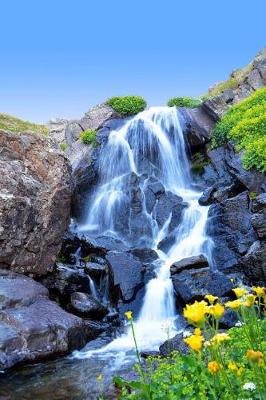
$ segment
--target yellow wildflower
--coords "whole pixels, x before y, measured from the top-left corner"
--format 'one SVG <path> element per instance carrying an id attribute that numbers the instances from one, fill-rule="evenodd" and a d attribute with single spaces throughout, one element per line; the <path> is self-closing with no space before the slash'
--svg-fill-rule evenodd
<path id="1" fill-rule="evenodd" d="M 217 303 L 215 304 L 210 306 L 208 310 L 209 310 L 209 314 L 214 316 L 216 319 L 220 319 L 224 313 L 224 308 L 221 304 Z"/>
<path id="2" fill-rule="evenodd" d="M 221 368 L 220 364 L 216 361 L 210 361 L 208 364 L 208 371 L 212 374 L 214 374 L 218 372 Z"/>
<path id="3" fill-rule="evenodd" d="M 207 304 L 204 300 L 200 302 L 196 301 L 191 305 L 186 305 L 186 307 L 184 310 L 184 316 L 188 321 L 188 322 L 197 326 L 201 325 L 204 322 L 205 318 L 205 314 L 207 313 L 208 309 Z"/>
<path id="4" fill-rule="evenodd" d="M 133 319 L 132 312 L 133 311 L 129 311 L 125 312 L 125 315 L 128 320 L 132 320 Z"/>
<path id="5" fill-rule="evenodd" d="M 202 333 L 200 328 L 196 328 L 194 331 L 194 335 L 199 336 L 201 336 L 201 332 Z"/>
<path id="6" fill-rule="evenodd" d="M 247 291 L 245 289 L 241 288 L 236 288 L 232 289 L 237 297 L 238 298 L 242 297 Z"/>
<path id="7" fill-rule="evenodd" d="M 226 304 L 225 302 L 225 306 L 234 310 L 236 310 L 240 308 L 242 304 L 241 300 L 237 299 L 237 300 L 227 302 Z"/>
<path id="8" fill-rule="evenodd" d="M 246 355 L 247 359 L 251 362 L 257 363 L 261 363 L 261 360 L 263 363 L 263 360 L 264 356 L 262 352 L 259 351 L 249 350 L 246 353 Z"/>
<path id="9" fill-rule="evenodd" d="M 254 305 L 255 299 L 256 297 L 254 295 L 250 294 L 249 293 L 246 297 L 244 305 L 247 307 L 252 307 Z"/>
<path id="10" fill-rule="evenodd" d="M 265 294 L 265 288 L 263 287 L 252 287 L 252 289 L 256 294 L 258 297 L 263 297 Z"/>
<path id="11" fill-rule="evenodd" d="M 219 344 L 225 341 L 231 340 L 230 339 L 230 338 L 229 334 L 225 333 L 217 333 L 211 340 L 212 343 Z"/>
<path id="12" fill-rule="evenodd" d="M 241 376 L 242 372 L 243 372 L 243 368 L 242 367 L 238 367 L 236 363 L 234 361 L 230 361 L 228 365 L 228 369 L 235 373 L 236 373 L 237 376 Z"/>
<path id="13" fill-rule="evenodd" d="M 217 296 L 214 296 L 210 294 L 206 295 L 205 296 L 205 297 L 208 301 L 210 304 L 214 304 L 215 301 L 219 299 L 218 298 Z"/>
<path id="14" fill-rule="evenodd" d="M 103 375 L 100 373 L 97 378 L 98 381 L 102 381 L 103 379 Z"/>
<path id="15" fill-rule="evenodd" d="M 195 351 L 198 352 L 201 350 L 204 338 L 202 336 L 198 335 L 192 335 L 185 339 L 184 338 L 184 342 L 191 348 Z"/>

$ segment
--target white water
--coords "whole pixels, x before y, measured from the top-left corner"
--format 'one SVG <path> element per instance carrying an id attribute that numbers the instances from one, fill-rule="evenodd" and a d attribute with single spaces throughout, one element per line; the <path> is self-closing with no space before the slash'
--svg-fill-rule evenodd
<path id="1" fill-rule="evenodd" d="M 176 316 L 172 282 L 170 278 L 170 267 L 174 262 L 186 257 L 203 253 L 210 259 L 211 255 L 211 242 L 205 232 L 208 211 L 208 207 L 203 207 L 198 204 L 198 198 L 202 194 L 192 189 L 189 168 L 189 164 L 186 153 L 184 140 L 177 113 L 174 108 L 162 107 L 150 109 L 139 114 L 128 122 L 121 129 L 111 132 L 108 142 L 101 154 L 100 161 L 101 181 L 89 204 L 87 220 L 80 230 L 89 230 L 95 233 L 107 233 L 120 237 L 127 234 L 126 239 L 131 243 L 136 240 L 131 230 L 133 214 L 129 212 L 127 224 L 127 231 L 117 223 L 122 212 L 127 209 L 130 196 L 129 187 L 130 177 L 133 172 L 139 177 L 143 174 L 153 175 L 161 181 L 166 189 L 182 197 L 188 206 L 184 211 L 181 224 L 175 231 L 175 242 L 166 254 L 157 249 L 157 245 L 163 238 L 167 237 L 171 216 L 169 216 L 163 227 L 159 228 L 154 215 L 148 214 L 145 204 L 145 178 L 144 184 L 140 183 L 141 191 L 142 213 L 144 225 L 150 229 L 143 229 L 143 235 L 140 242 L 149 247 L 153 247 L 159 255 L 159 260 L 155 278 L 149 281 L 146 287 L 146 292 L 141 311 L 135 323 L 135 328 L 138 345 L 140 349 L 156 349 L 168 337 L 173 336 L 176 332 Z M 109 354 L 113 352 L 131 350 L 134 346 L 131 332 L 129 331 L 98 351 L 97 353 Z M 91 356 L 91 352 L 80 352 L 76 354 L 80 358 Z"/>

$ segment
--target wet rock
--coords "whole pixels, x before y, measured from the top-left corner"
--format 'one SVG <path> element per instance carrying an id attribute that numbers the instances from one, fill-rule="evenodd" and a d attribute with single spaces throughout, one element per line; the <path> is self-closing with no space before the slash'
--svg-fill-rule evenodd
<path id="1" fill-rule="evenodd" d="M 252 210 L 254 213 L 264 211 L 266 208 L 266 193 L 262 193 L 259 195 L 255 197 L 257 198 L 253 200 L 252 205 Z"/>
<path id="2" fill-rule="evenodd" d="M 131 250 L 131 253 L 136 257 L 143 263 L 151 263 L 157 259 L 158 259 L 158 255 L 155 250 L 147 248 L 142 248 L 138 249 L 135 249 Z"/>
<path id="3" fill-rule="evenodd" d="M 84 242 L 83 244 L 84 250 L 92 251 L 96 253 L 96 254 L 103 255 L 107 253 L 109 251 L 124 251 L 128 250 L 128 248 L 121 240 L 114 238 L 110 236 L 106 236 L 102 235 L 103 236 L 93 237 L 87 237 L 89 238 L 84 237 Z"/>
<path id="4" fill-rule="evenodd" d="M 260 284 L 263 286 L 265 285 L 266 277 L 266 244 L 257 240 L 250 247 L 246 255 L 242 257 L 240 261 L 240 265 L 242 269 L 246 276 L 250 279 L 252 283 Z"/>
<path id="5" fill-rule="evenodd" d="M 178 334 L 172 338 L 165 341 L 159 348 L 159 349 L 161 356 L 165 357 L 170 356 L 173 351 L 176 351 L 182 354 L 188 354 L 189 352 L 189 348 L 183 339 L 183 333 Z"/>
<path id="6" fill-rule="evenodd" d="M 174 244 L 176 240 L 175 234 L 173 233 L 169 235 L 166 236 L 158 245 L 158 249 L 164 252 L 165 253 L 167 253 Z"/>
<path id="7" fill-rule="evenodd" d="M 251 218 L 251 223 L 259 238 L 262 239 L 266 237 L 266 209 L 265 207 L 265 211 L 261 213 L 254 214 Z"/>
<path id="8" fill-rule="evenodd" d="M 150 357 L 156 357 L 160 356 L 160 352 L 156 351 L 142 351 L 140 355 L 141 355 L 142 358 L 147 359 Z"/>
<path id="9" fill-rule="evenodd" d="M 236 272 L 239 268 L 239 260 L 248 250 L 251 245 L 256 239 L 256 235 L 251 223 L 251 212 L 249 206 L 249 199 L 248 192 L 246 191 L 234 197 L 226 200 L 220 204 L 211 205 L 209 212 L 209 218 L 207 227 L 207 231 L 214 243 L 213 256 L 213 260 L 215 265 L 219 270 L 228 272 Z"/>
<path id="10" fill-rule="evenodd" d="M 19 363 L 38 361 L 45 358 L 60 354 L 66 353 L 74 349 L 79 349 L 84 346 L 86 342 L 96 337 L 103 328 L 91 323 L 86 323 L 81 319 L 66 312 L 48 298 L 48 291 L 42 285 L 27 277 L 5 270 L 0 270 L 1 293 L 0 302 L 0 369 L 4 369 L 9 368 Z"/>
<path id="11" fill-rule="evenodd" d="M 158 224 L 159 228 L 162 228 L 171 214 L 172 213 L 171 221 L 169 227 L 169 233 L 175 229 L 179 225 L 181 221 L 183 211 L 186 206 L 183 202 L 182 198 L 176 195 L 171 192 L 165 192 L 159 199 L 155 206 L 154 211 L 155 218 Z"/>
<path id="12" fill-rule="evenodd" d="M 104 306 L 92 296 L 86 293 L 76 292 L 71 295 L 71 304 L 75 312 L 78 315 L 96 320 L 102 320 L 107 314 L 108 313 L 108 309 Z"/>
<path id="13" fill-rule="evenodd" d="M 219 324 L 220 328 L 227 329 L 234 327 L 238 320 L 237 314 L 232 310 L 228 309 L 225 309 L 224 315 L 222 317 L 219 321 Z"/>
<path id="14" fill-rule="evenodd" d="M 205 111 L 202 106 L 193 109 L 189 108 L 181 108 L 179 111 L 182 117 L 183 121 L 183 131 L 192 152 L 201 147 L 210 141 L 212 132 L 214 125 L 214 121 Z"/>
<path id="15" fill-rule="evenodd" d="M 188 257 L 174 263 L 170 268 L 171 275 L 174 275 L 179 273 L 185 270 L 193 269 L 197 269 L 204 268 L 209 266 L 207 258 L 204 255 L 200 254 L 201 255 Z"/>
<path id="16" fill-rule="evenodd" d="M 0 235 L 1 247 L 0 262 L 6 269 L 10 269 L 23 273 L 31 273 L 35 275 L 42 275 L 53 269 L 54 262 L 60 249 L 64 233 L 69 223 L 72 186 L 70 167 L 66 159 L 61 152 L 50 148 L 47 139 L 36 134 L 22 133 L 15 134 L 0 131 L 0 146 L 1 150 L 0 159 L 0 185 L 1 189 L 0 214 L 0 222 L 1 228 Z"/>
<path id="17" fill-rule="evenodd" d="M 86 262 L 85 265 L 84 270 L 90 277 L 94 279 L 98 279 L 102 277 L 106 272 L 107 274 L 108 268 L 106 261 L 105 264 L 101 264 L 93 262 Z"/>
<path id="18" fill-rule="evenodd" d="M 207 294 L 211 294 L 215 296 L 222 297 L 228 295 L 232 291 L 233 286 L 229 279 L 222 273 L 210 271 L 209 268 L 205 268 L 201 269 L 196 269 L 187 271 L 183 271 L 180 273 L 172 276 L 173 285 L 176 295 L 182 299 L 184 303 L 188 303 L 197 300 L 201 299 Z"/>
<path id="19" fill-rule="evenodd" d="M 139 288 L 143 286 L 142 263 L 130 253 L 116 251 L 112 251 L 107 254 L 106 259 L 109 265 L 112 278 L 112 283 L 114 287 L 114 292 L 118 290 L 120 294 L 121 298 L 124 302 L 128 302 L 132 300 L 136 293 Z"/>
<path id="20" fill-rule="evenodd" d="M 204 205 L 203 206 L 211 204 L 213 200 L 212 196 L 216 188 L 215 186 L 211 186 L 211 187 L 206 189 L 201 196 L 198 201 L 200 205 Z"/>

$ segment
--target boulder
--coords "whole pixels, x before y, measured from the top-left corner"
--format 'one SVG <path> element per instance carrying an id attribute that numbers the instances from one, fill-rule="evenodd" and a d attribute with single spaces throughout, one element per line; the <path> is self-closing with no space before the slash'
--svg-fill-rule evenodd
<path id="1" fill-rule="evenodd" d="M 193 152 L 199 148 L 204 146 L 211 139 L 211 135 L 214 125 L 214 121 L 206 112 L 202 106 L 195 108 L 183 108 L 179 109 L 179 113 L 181 114 L 182 118 L 183 131 L 186 138 L 191 151 Z"/>
<path id="2" fill-rule="evenodd" d="M 183 333 L 179 333 L 172 338 L 167 340 L 159 347 L 160 355 L 164 357 L 170 356 L 173 351 L 176 351 L 182 354 L 188 354 L 189 352 L 189 348 L 187 344 L 184 341 Z"/>
<path id="3" fill-rule="evenodd" d="M 82 348 L 86 342 L 96 337 L 104 328 L 98 325 L 89 321 L 85 322 L 81 319 L 66 312 L 48 298 L 48 290 L 32 279 L 6 270 L 0 270 L 0 369 L 4 369 L 9 368 L 19 363 L 28 362 L 35 362 L 53 356 L 66 353 L 73 350 Z"/>
<path id="4" fill-rule="evenodd" d="M 118 291 L 119 293 L 119 297 L 125 302 L 132 301 L 136 293 L 143 285 L 142 263 L 130 253 L 118 251 L 111 251 L 106 255 L 106 259 L 109 265 L 112 279 L 112 284 L 114 288 L 114 293 Z"/>
<path id="5" fill-rule="evenodd" d="M 204 255 L 200 254 L 201 255 L 188 257 L 176 262 L 170 267 L 170 271 L 171 275 L 174 275 L 179 273 L 183 271 L 183 270 L 196 269 L 204 268 L 209 266 L 207 258 Z"/>
<path id="6" fill-rule="evenodd" d="M 250 247 L 248 251 L 240 260 L 240 265 L 245 275 L 250 279 L 252 283 L 257 284 L 264 286 L 266 279 L 266 246 L 265 242 L 261 242 L 257 239 Z"/>
<path id="7" fill-rule="evenodd" d="M 20 133 L 16 134 L 0 131 L 0 220 L 0 237 L 1 245 L 0 264 L 7 269 L 12 269 L 19 272 L 40 275 L 52 270 L 56 257 L 59 252 L 64 234 L 70 219 L 70 208 L 72 189 L 71 171 L 68 162 L 61 152 L 49 147 L 47 139 L 36 134 L 28 133 Z"/>
<path id="8" fill-rule="evenodd" d="M 57 119 L 53 119 L 48 122 L 49 136 L 53 142 L 55 142 L 57 145 L 61 143 L 65 143 L 65 131 L 69 121 L 65 119 L 59 118 L 55 118 Z"/>
<path id="9" fill-rule="evenodd" d="M 186 205 L 181 197 L 176 195 L 171 192 L 166 192 L 161 195 L 154 208 L 153 212 L 159 228 L 162 228 L 171 214 L 172 215 L 169 227 L 169 233 L 175 229 L 180 223 L 182 218 L 183 211 L 186 207 Z"/>
<path id="10" fill-rule="evenodd" d="M 182 299 L 184 303 L 189 303 L 195 300 L 203 299 L 206 294 L 211 294 L 215 296 L 222 297 L 228 295 L 232 291 L 233 286 L 229 279 L 223 274 L 218 272 L 210 271 L 209 268 L 204 268 L 200 269 L 195 269 L 187 271 L 182 271 L 181 273 L 173 275 L 172 278 L 174 289 L 177 296 Z"/>
<path id="11" fill-rule="evenodd" d="M 213 252 L 213 262 L 217 269 L 228 273 L 231 272 L 235 272 L 239 270 L 239 260 L 248 250 L 251 245 L 256 239 L 256 234 L 251 223 L 251 212 L 249 206 L 249 196 L 247 191 L 246 191 L 234 197 L 230 198 L 219 204 L 215 204 L 210 207 L 207 228 L 207 232 L 211 237 L 214 243 Z"/>
<path id="12" fill-rule="evenodd" d="M 76 292 L 71 295 L 71 305 L 75 313 L 83 317 L 90 318 L 94 320 L 101 320 L 107 315 L 108 311 L 108 309 L 104 306 L 96 299 L 92 296 L 86 293 Z"/>

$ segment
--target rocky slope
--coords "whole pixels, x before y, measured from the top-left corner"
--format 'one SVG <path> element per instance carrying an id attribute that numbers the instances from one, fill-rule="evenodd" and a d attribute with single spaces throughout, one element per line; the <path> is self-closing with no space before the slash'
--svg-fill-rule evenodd
<path id="1" fill-rule="evenodd" d="M 34 275 L 42 275 L 53 269 L 54 262 L 61 246 L 62 238 L 70 220 L 70 209 L 72 190 L 71 170 L 65 157 L 57 151 L 49 148 L 49 144 L 45 138 L 33 133 L 22 133 L 14 134 L 0 131 L 0 195 L 1 199 L 0 208 L 0 238 L 1 246 L 0 267 L 23 273 L 30 273 Z"/>

